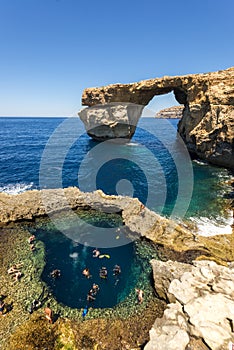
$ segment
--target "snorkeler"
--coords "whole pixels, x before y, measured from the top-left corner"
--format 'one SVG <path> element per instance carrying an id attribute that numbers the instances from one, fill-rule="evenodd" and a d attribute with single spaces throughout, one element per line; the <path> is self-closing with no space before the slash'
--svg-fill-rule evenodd
<path id="1" fill-rule="evenodd" d="M 55 279 L 59 278 L 61 275 L 61 271 L 58 269 L 54 269 L 56 270 L 53 270 L 50 274 L 51 277 Z"/>
<path id="2" fill-rule="evenodd" d="M 93 301 L 97 298 L 94 297 L 95 294 L 92 288 L 88 293 L 87 296 L 87 301 Z"/>
<path id="3" fill-rule="evenodd" d="M 121 269 L 119 265 L 115 265 L 113 271 L 113 275 L 116 276 L 120 274 L 121 273 Z"/>
<path id="4" fill-rule="evenodd" d="M 100 288 L 99 287 L 97 284 L 93 283 L 92 289 L 93 293 L 93 295 L 96 295 Z"/>
<path id="5" fill-rule="evenodd" d="M 93 257 L 95 258 L 99 257 L 100 253 L 100 252 L 97 248 L 93 250 Z"/>
<path id="6" fill-rule="evenodd" d="M 108 271 L 107 273 L 107 268 L 106 267 L 102 267 L 100 270 L 99 275 L 101 278 L 106 279 L 107 279 Z"/>
<path id="7" fill-rule="evenodd" d="M 90 278 L 91 276 L 89 268 L 85 268 L 82 273 L 86 278 Z"/>

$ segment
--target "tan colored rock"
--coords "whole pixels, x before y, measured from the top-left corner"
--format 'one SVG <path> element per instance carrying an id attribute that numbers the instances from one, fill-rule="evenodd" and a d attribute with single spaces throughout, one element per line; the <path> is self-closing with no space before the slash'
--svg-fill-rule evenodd
<path id="1" fill-rule="evenodd" d="M 88 135 L 94 139 L 98 141 L 109 139 L 114 139 L 119 138 L 130 139 L 133 135 L 135 131 L 137 124 L 143 110 L 143 106 L 127 104 L 113 104 L 102 106 L 104 105 L 95 106 L 91 108 L 85 108 L 79 112 L 79 116 L 82 121 L 85 125 L 86 130 Z"/>
<path id="2" fill-rule="evenodd" d="M 64 189 L 59 189 L 36 191 L 38 190 L 24 192 L 18 195 L 9 195 L 5 193 L 0 193 L 0 223 L 5 224 L 22 220 L 32 220 L 38 217 L 54 214 L 63 210 L 79 209 L 93 209 L 110 213 L 121 213 L 122 218 L 125 225 L 129 230 L 139 236 L 145 237 L 164 247 L 165 251 L 169 249 L 181 254 L 188 252 L 196 252 L 197 257 L 206 254 L 202 259 L 207 258 L 214 259 L 224 264 L 229 261 L 234 261 L 234 235 L 224 235 L 208 237 L 202 237 L 196 236 L 181 224 L 163 217 L 143 206 L 138 199 L 121 196 L 112 196 L 106 195 L 101 191 L 89 192 L 85 193 L 81 191 L 76 187 L 71 187 Z"/>
<path id="3" fill-rule="evenodd" d="M 182 106 L 175 106 L 167 108 L 161 110 L 157 113 L 155 117 L 157 118 L 174 119 L 180 119 L 182 118 L 182 114 L 184 107 Z"/>
<path id="4" fill-rule="evenodd" d="M 164 313 L 163 318 L 156 320 L 150 333 L 150 336 L 149 349 L 154 349 L 150 345 L 155 346 L 156 340 L 159 336 L 159 331 L 162 334 L 164 343 L 170 342 L 178 326 L 189 336 L 188 347 L 180 345 L 182 350 L 189 349 L 194 347 L 195 339 L 206 344 L 209 349 L 216 350 L 221 350 L 228 349 L 229 342 L 234 342 L 233 323 L 234 325 L 234 268 L 232 263 L 227 267 L 221 266 L 212 261 L 196 261 L 189 268 L 185 267 L 186 264 L 175 263 L 175 269 L 177 273 L 172 272 L 176 278 L 172 280 L 167 291 L 164 281 L 167 275 L 172 276 L 171 272 L 172 266 L 171 262 L 162 263 L 152 259 L 152 264 L 155 282 L 155 289 L 159 288 L 159 294 L 163 285 L 163 290 L 169 300 L 174 298 L 174 302 L 168 305 L 168 309 Z M 162 271 L 162 264 L 164 264 L 164 274 L 156 273 Z M 181 339 L 183 345 L 184 333 Z"/>
<path id="5" fill-rule="evenodd" d="M 230 168 L 234 168 L 233 142 L 234 134 L 234 67 L 228 69 L 216 72 L 203 74 L 196 74 L 180 76 L 156 78 L 129 84 L 115 84 L 97 88 L 89 88 L 84 90 L 82 98 L 82 104 L 90 107 L 100 104 L 121 103 L 132 103 L 136 105 L 146 106 L 154 96 L 159 95 L 166 94 L 173 91 L 176 99 L 180 104 L 184 105 L 183 116 L 179 124 L 178 130 L 187 145 L 189 151 L 193 154 L 212 163 Z"/>

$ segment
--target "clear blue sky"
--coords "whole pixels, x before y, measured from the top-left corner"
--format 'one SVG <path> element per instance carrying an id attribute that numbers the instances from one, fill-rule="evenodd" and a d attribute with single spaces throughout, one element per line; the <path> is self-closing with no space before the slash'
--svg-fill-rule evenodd
<path id="1" fill-rule="evenodd" d="M 58 115 L 67 116 L 73 115 L 80 107 L 82 90 L 87 87 L 98 86 L 119 82 L 124 83 L 166 75 L 174 75 L 214 71 L 234 66 L 234 0 L 228 0 L 115 0 L 84 0 L 0 0 L 0 116 L 54 116 Z M 170 98 L 165 97 L 163 103 L 166 107 L 170 102 Z"/>

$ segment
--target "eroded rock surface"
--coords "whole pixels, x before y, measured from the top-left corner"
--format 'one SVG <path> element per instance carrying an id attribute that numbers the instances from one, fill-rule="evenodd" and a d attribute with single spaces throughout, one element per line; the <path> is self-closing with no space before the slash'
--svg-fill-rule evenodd
<path id="1" fill-rule="evenodd" d="M 165 251 L 172 250 L 183 256 L 183 254 L 194 256 L 194 251 L 197 257 L 204 255 L 209 259 L 214 259 L 224 264 L 229 261 L 234 261 L 234 235 L 230 234 L 208 237 L 201 237 L 192 232 L 186 227 L 172 220 L 165 218 L 143 206 L 138 199 L 129 197 L 105 195 L 102 191 L 89 192 L 85 193 L 81 191 L 76 187 L 71 187 L 64 189 L 59 189 L 36 191 L 28 191 L 18 195 L 9 195 L 5 193 L 0 193 L 0 223 L 5 224 L 22 220 L 32 220 L 39 217 L 70 209 L 93 209 L 110 213 L 120 213 L 125 225 L 131 232 L 135 233 L 139 236 L 144 237 L 164 247 Z"/>
<path id="2" fill-rule="evenodd" d="M 95 106 L 91 108 L 85 108 L 79 112 L 79 116 L 85 126 L 88 135 L 94 139 L 98 141 L 109 139 L 123 138 L 128 140 L 132 137 L 134 133 L 139 119 L 143 110 L 143 106 L 123 103 L 124 104 L 110 104 Z"/>
<path id="3" fill-rule="evenodd" d="M 156 291 L 160 295 L 165 295 L 167 300 L 174 300 L 165 311 L 163 317 L 156 320 L 154 325 L 150 333 L 150 341 L 145 348 L 147 350 L 160 350 L 165 349 L 170 350 L 175 349 L 182 350 L 194 348 L 193 346 L 194 342 L 200 340 L 200 344 L 204 344 L 204 349 L 221 350 L 228 349 L 229 342 L 234 342 L 234 332 L 233 328 L 234 320 L 234 267 L 233 262 L 226 267 L 219 265 L 212 261 L 197 261 L 190 265 L 176 263 L 169 261 L 165 263 L 156 260 L 152 260 Z M 165 276 L 169 276 L 169 283 L 165 285 Z"/>
<path id="4" fill-rule="evenodd" d="M 130 103 L 142 106 L 146 106 L 155 95 L 161 95 L 173 91 L 176 99 L 181 105 L 184 105 L 183 116 L 179 124 L 178 130 L 185 142 L 190 152 L 212 163 L 230 168 L 234 168 L 234 146 L 233 142 L 234 134 L 234 67 L 224 70 L 211 73 L 169 77 L 169 76 L 147 80 L 129 84 L 115 84 L 97 88 L 89 88 L 84 90 L 82 98 L 82 104 L 90 107 L 101 104 L 102 105 L 113 103 L 117 104 Z M 112 138 L 113 132 L 108 131 L 110 126 L 106 122 L 106 114 L 103 112 L 103 119 L 98 116 L 97 122 L 103 121 L 103 125 L 104 135 L 108 138 L 110 133 Z M 88 125 L 90 124 L 87 108 L 81 118 Z M 114 124 L 113 116 L 111 113 L 110 122 Z M 129 119 L 128 112 L 124 119 Z M 131 131 L 128 136 L 131 137 L 133 133 Z"/>
<path id="5" fill-rule="evenodd" d="M 174 119 L 180 119 L 182 118 L 183 106 L 175 106 L 167 108 L 161 110 L 157 113 L 155 117 L 157 118 Z"/>

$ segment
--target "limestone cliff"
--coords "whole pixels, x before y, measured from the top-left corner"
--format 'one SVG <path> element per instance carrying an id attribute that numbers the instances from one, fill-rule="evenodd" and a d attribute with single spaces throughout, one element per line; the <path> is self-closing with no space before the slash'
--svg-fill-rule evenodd
<path id="1" fill-rule="evenodd" d="M 157 113 L 155 117 L 157 118 L 174 119 L 180 119 L 182 116 L 183 108 L 185 107 L 181 106 L 175 106 L 167 108 L 161 110 Z"/>
<path id="2" fill-rule="evenodd" d="M 84 90 L 82 98 L 82 104 L 90 107 L 98 105 L 103 105 L 113 103 L 116 105 L 129 104 L 146 106 L 155 95 L 159 95 L 166 94 L 173 91 L 176 99 L 180 104 L 184 105 L 183 116 L 179 124 L 178 130 L 187 145 L 189 151 L 201 158 L 215 164 L 227 167 L 234 168 L 234 145 L 233 141 L 234 135 L 234 67 L 225 70 L 211 73 L 179 76 L 170 77 L 168 76 L 127 84 L 118 84 L 110 85 L 98 88 L 89 88 Z M 103 123 L 104 131 L 100 138 L 109 138 L 107 130 L 109 129 L 108 124 Z M 137 115 L 133 122 L 128 120 L 129 124 L 136 124 L 140 116 L 136 113 Z M 90 109 L 86 108 L 82 120 L 86 123 L 86 115 Z M 130 137 L 135 133 L 131 130 L 126 137 Z M 96 125 L 94 115 L 92 121 L 92 126 Z M 99 127 L 101 119 L 98 119 Z M 113 125 L 115 120 L 111 120 Z M 139 112 L 139 106 L 136 111 Z"/>

